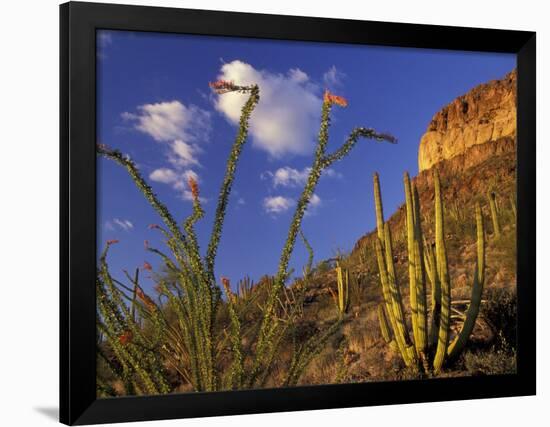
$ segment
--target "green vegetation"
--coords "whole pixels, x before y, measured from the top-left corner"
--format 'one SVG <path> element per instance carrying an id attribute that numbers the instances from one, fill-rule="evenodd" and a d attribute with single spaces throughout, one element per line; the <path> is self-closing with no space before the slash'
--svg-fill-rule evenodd
<path id="1" fill-rule="evenodd" d="M 474 273 L 470 303 L 461 329 L 454 339 L 450 342 L 451 300 L 451 287 L 445 238 L 443 201 L 439 176 L 436 170 L 434 174 L 435 224 L 435 251 L 430 245 L 425 245 L 421 226 L 420 203 L 416 185 L 412 184 L 407 173 L 404 177 L 408 254 L 409 294 L 413 334 L 411 339 L 408 332 L 401 294 L 395 270 L 392 239 L 390 228 L 384 222 L 380 186 L 378 175 L 374 175 L 374 187 L 377 227 L 376 251 L 386 311 L 379 307 L 379 313 L 381 332 L 386 342 L 395 344 L 406 365 L 423 372 L 438 374 L 447 359 L 453 359 L 463 350 L 476 322 L 479 310 L 485 277 L 485 241 L 483 219 L 480 206 L 476 204 L 475 213 L 477 228 L 477 264 Z M 429 316 L 427 308 L 427 275 L 431 285 L 431 307 Z M 389 319 L 389 325 L 386 319 L 386 312 Z"/>
<path id="2" fill-rule="evenodd" d="M 276 273 L 254 282 L 246 275 L 232 287 L 228 278 L 215 276 L 216 258 L 235 176 L 248 135 L 249 122 L 260 99 L 259 86 L 239 86 L 225 80 L 210 84 L 216 93 L 237 92 L 247 97 L 227 163 L 216 206 L 213 227 L 205 253 L 201 253 L 194 227 L 204 216 L 198 183 L 192 177 L 188 182 L 193 198 L 192 213 L 180 224 L 149 186 L 132 160 L 120 152 L 98 144 L 97 154 L 122 166 L 163 222 L 149 227 L 164 236 L 165 248 L 152 248 L 146 241 L 146 249 L 163 261 L 158 273 L 147 263 L 121 281 L 109 272 L 108 257 L 117 241 L 108 241 L 99 259 L 96 279 L 97 313 L 98 396 L 158 394 L 187 391 L 209 391 L 361 381 L 399 380 L 429 376 L 479 375 L 514 372 L 516 360 L 516 206 L 513 168 L 506 167 L 516 160 L 506 153 L 455 175 L 451 173 L 425 172 L 413 180 L 404 174 L 405 202 L 389 219 L 385 220 L 378 173 L 374 175 L 376 230 L 362 237 L 352 252 L 337 252 L 336 257 L 314 263 L 314 252 L 302 230 L 302 220 L 322 174 L 330 165 L 346 156 L 361 138 L 395 143 L 394 137 L 363 127 L 353 129 L 340 149 L 327 154 L 332 106 L 346 107 L 346 100 L 326 91 L 322 107 L 318 139 L 308 176 L 290 223 Z M 294 279 L 288 264 L 299 238 L 310 255 L 300 277 Z M 152 273 L 155 294 L 147 294 L 140 283 L 144 270 Z M 491 230 L 486 234 L 484 218 L 491 218 Z"/>
<path id="3" fill-rule="evenodd" d="M 340 316 L 343 316 L 347 311 L 349 307 L 349 301 L 350 303 L 349 294 L 350 294 L 349 287 L 350 278 L 349 277 L 349 271 L 346 269 L 341 267 L 338 262 L 336 267 L 337 283 L 337 289 L 335 293 L 330 287 L 329 290 L 337 308 Z"/>
<path id="4" fill-rule="evenodd" d="M 147 245 L 146 249 L 162 259 L 165 275 L 159 275 L 155 289 L 158 295 L 155 299 L 145 293 L 138 281 L 138 271 L 134 277 L 127 275 L 130 286 L 112 277 L 107 264 L 107 255 L 114 241 L 108 242 L 100 260 L 97 276 L 98 314 L 98 396 L 166 393 L 179 390 L 208 391 L 297 384 L 311 362 L 325 349 L 327 342 L 339 332 L 343 323 L 348 300 L 347 279 L 342 279 L 342 308 L 340 316 L 298 340 L 296 335 L 302 325 L 304 300 L 312 279 L 313 251 L 301 231 L 302 219 L 322 173 L 335 162 L 344 158 L 361 138 L 395 142 L 393 137 L 362 127 L 353 129 L 344 144 L 332 153 L 327 153 L 331 109 L 334 105 L 347 106 L 345 99 L 326 92 L 322 107 L 319 137 L 311 169 L 296 207 L 280 257 L 277 274 L 253 286 L 247 281 L 239 283 L 237 296 L 233 293 L 228 279 L 221 277 L 225 300 L 215 277 L 215 263 L 230 194 L 239 159 L 247 139 L 250 118 L 260 98 L 258 85 L 239 86 L 227 81 L 218 81 L 210 85 L 218 94 L 236 92 L 249 96 L 242 110 L 237 134 L 228 159 L 216 209 L 214 224 L 205 256 L 201 254 L 194 227 L 204 214 L 200 201 L 198 183 L 191 178 L 189 184 L 193 197 L 193 210 L 181 228 L 166 206 L 158 199 L 132 160 L 120 152 L 99 144 L 97 154 L 124 167 L 149 204 L 156 210 L 165 226 L 151 225 L 165 237 L 166 248 L 162 250 Z M 289 290 L 286 285 L 290 274 L 287 267 L 299 233 L 310 255 L 303 277 Z M 149 264 L 144 264 L 144 270 L 153 270 Z M 292 347 L 290 352 L 281 351 Z"/>

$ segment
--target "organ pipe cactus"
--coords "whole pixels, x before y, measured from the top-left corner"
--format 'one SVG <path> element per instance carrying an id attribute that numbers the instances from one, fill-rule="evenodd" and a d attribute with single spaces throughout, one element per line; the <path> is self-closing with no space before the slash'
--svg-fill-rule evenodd
<path id="1" fill-rule="evenodd" d="M 389 345 L 392 350 L 397 350 L 398 348 L 395 339 L 393 339 L 392 334 L 391 326 L 388 321 L 388 315 L 387 317 L 384 304 L 379 304 L 378 309 L 378 315 L 381 334 L 385 342 Z"/>
<path id="2" fill-rule="evenodd" d="M 400 289 L 395 272 L 391 233 L 388 224 L 384 222 L 379 177 L 375 173 L 374 180 L 375 210 L 377 221 L 377 237 L 375 245 L 380 275 L 384 305 L 378 308 L 381 331 L 385 341 L 398 351 L 407 366 L 411 366 L 426 373 L 439 373 L 446 361 L 457 356 L 464 348 L 475 324 L 479 311 L 484 282 L 485 268 L 485 243 L 483 219 L 480 205 L 476 204 L 475 213 L 477 232 L 477 259 L 472 288 L 471 301 L 461 330 L 451 342 L 450 337 L 451 303 L 451 286 L 445 242 L 444 219 L 444 205 L 439 176 L 436 170 L 434 174 L 435 212 L 435 248 L 425 243 L 420 222 L 420 205 L 417 189 L 406 173 L 404 177 L 405 188 L 409 286 L 410 292 L 409 299 L 411 308 L 412 340 L 408 332 Z M 426 283 L 428 278 L 431 285 L 430 308 L 428 311 Z"/>
<path id="3" fill-rule="evenodd" d="M 497 204 L 496 197 L 496 193 L 492 191 L 487 196 L 489 203 L 491 217 L 493 228 L 493 233 L 496 238 L 499 238 L 501 234 L 500 224 L 499 217 L 499 210 Z"/>
<path id="4" fill-rule="evenodd" d="M 238 297 L 244 300 L 245 300 L 251 296 L 254 286 L 254 282 L 249 278 L 251 277 L 246 276 L 238 282 L 237 286 L 238 292 Z"/>
<path id="5" fill-rule="evenodd" d="M 329 287 L 329 291 L 330 291 L 338 309 L 339 315 L 342 316 L 347 312 L 349 305 L 349 270 L 341 267 L 338 262 L 336 267 L 337 285 L 337 291 L 335 294 Z"/>

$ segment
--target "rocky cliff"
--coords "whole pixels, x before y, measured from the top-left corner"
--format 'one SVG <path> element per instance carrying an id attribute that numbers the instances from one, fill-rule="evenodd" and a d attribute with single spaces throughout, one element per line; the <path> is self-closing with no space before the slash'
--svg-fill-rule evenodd
<path id="1" fill-rule="evenodd" d="M 438 170 L 442 181 L 443 193 L 448 211 L 447 222 L 454 229 L 457 244 L 465 238 L 462 228 L 468 221 L 472 226 L 474 205 L 477 200 L 481 203 L 487 222 L 490 217 L 486 199 L 487 191 L 495 192 L 504 210 L 512 211 L 511 204 L 515 199 L 516 159 L 516 72 L 512 71 L 502 79 L 489 82 L 478 86 L 453 101 L 435 114 L 426 133 L 422 138 L 419 149 L 419 174 L 412 178 L 418 189 L 426 234 L 433 232 L 433 225 L 428 221 L 433 215 L 433 168 Z M 497 261 L 489 269 L 488 278 L 491 285 L 506 287 L 511 284 L 515 286 L 515 263 L 509 262 L 503 267 L 504 262 Z M 387 220 L 395 239 L 404 238 L 406 227 L 405 205 L 401 205 Z M 352 253 L 358 258 L 363 248 L 373 248 L 375 232 L 371 230 L 357 241 Z M 450 255 L 453 264 L 462 265 L 465 246 Z M 406 249 L 403 245 L 400 257 L 406 256 Z M 498 260 L 500 256 L 494 255 L 494 259 Z"/>
<path id="2" fill-rule="evenodd" d="M 464 95 L 457 98 L 435 114 L 420 142 L 418 158 L 419 172 L 429 169 L 434 165 L 444 160 L 452 159 L 458 156 L 463 156 L 466 168 L 486 160 L 489 154 L 498 149 L 492 145 L 484 145 L 490 142 L 498 142 L 502 140 L 515 141 L 516 133 L 516 71 L 514 70 L 500 80 L 494 80 L 476 87 Z M 471 148 L 482 145 L 485 147 L 472 150 Z"/>

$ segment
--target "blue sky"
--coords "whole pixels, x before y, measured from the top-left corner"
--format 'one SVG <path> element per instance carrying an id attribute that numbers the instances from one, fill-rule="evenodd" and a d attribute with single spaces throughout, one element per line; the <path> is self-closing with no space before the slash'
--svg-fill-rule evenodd
<path id="1" fill-rule="evenodd" d="M 98 141 L 128 154 L 139 166 L 141 171 L 178 220 L 186 219 L 191 209 L 187 177 L 197 176 L 206 213 L 197 230 L 202 250 L 206 247 L 227 156 L 235 136 L 239 110 L 247 95 L 236 94 L 216 95 L 209 90 L 207 83 L 221 77 L 243 84 L 259 83 L 262 97 L 251 121 L 251 133 L 240 160 L 217 259 L 216 274 L 229 277 L 233 283 L 247 275 L 254 279 L 275 273 L 295 202 L 300 193 L 312 154 L 319 122 L 321 99 L 325 87 L 349 101 L 348 108 L 334 107 L 330 132 L 329 151 L 337 149 L 354 126 L 365 126 L 389 132 L 400 140 L 397 145 L 361 140 L 348 157 L 334 165 L 322 178 L 303 224 L 303 229 L 314 249 L 316 262 L 333 256 L 338 250 L 349 251 L 360 236 L 374 228 L 372 173 L 380 172 L 386 214 L 390 214 L 403 202 L 402 175 L 405 170 L 416 176 L 418 144 L 431 118 L 440 108 L 478 84 L 501 77 L 515 67 L 515 55 L 391 48 L 368 46 L 125 32 L 101 31 L 98 35 Z M 113 274 L 121 277 L 123 269 L 132 270 L 148 262 L 157 268 L 160 261 L 144 249 L 144 240 L 157 247 L 162 248 L 161 237 L 147 226 L 161 221 L 123 169 L 107 160 L 98 159 L 98 246 L 101 250 L 107 239 L 117 239 L 121 242 L 110 250 L 109 260 Z M 290 263 L 299 273 L 308 255 L 299 242 Z"/>

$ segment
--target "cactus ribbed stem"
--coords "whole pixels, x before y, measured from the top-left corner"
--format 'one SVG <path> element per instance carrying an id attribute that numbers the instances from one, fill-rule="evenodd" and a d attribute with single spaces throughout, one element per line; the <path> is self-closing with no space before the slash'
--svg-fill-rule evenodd
<path id="1" fill-rule="evenodd" d="M 389 346 L 392 351 L 399 352 L 398 346 L 396 340 L 392 336 L 391 326 L 388 322 L 388 316 L 386 315 L 385 308 L 384 304 L 379 304 L 378 309 L 378 315 L 381 333 L 384 340 Z"/>
<path id="2" fill-rule="evenodd" d="M 377 257 L 384 300 L 392 329 L 394 333 L 398 349 L 406 365 L 410 367 L 413 363 L 413 357 L 408 350 L 408 345 L 406 344 L 404 336 L 399 332 L 400 328 L 397 326 L 398 322 L 397 322 L 394 310 L 394 301 L 390 290 L 388 274 L 386 266 L 386 261 L 383 254 L 382 243 L 377 239 L 375 243 L 375 246 Z"/>
<path id="3" fill-rule="evenodd" d="M 384 240 L 376 239 L 375 246 L 379 268 L 382 288 L 386 309 L 395 338 L 396 346 L 400 353 L 406 365 L 409 366 L 416 364 L 416 356 L 408 334 L 404 313 L 400 291 L 397 283 L 393 258 L 393 248 L 390 230 L 388 224 L 384 224 L 383 211 L 383 206 L 381 196 L 380 186 L 377 173 L 374 177 L 374 194 L 377 213 L 377 220 L 378 236 L 382 236 Z"/>
<path id="4" fill-rule="evenodd" d="M 431 314 L 431 325 L 429 335 L 429 345 L 435 347 L 437 344 L 440 320 L 441 304 L 441 289 L 435 256 L 433 248 L 429 245 L 426 244 L 424 255 L 426 270 L 428 276 L 431 284 L 431 304 L 430 308 Z"/>
<path id="5" fill-rule="evenodd" d="M 398 350 L 407 366 L 413 366 L 417 365 L 417 361 L 416 352 L 414 346 L 410 344 L 403 312 L 401 295 L 396 281 L 396 277 L 393 259 L 393 252 L 391 234 L 388 224 L 383 224 L 383 215 L 378 215 L 378 213 L 382 213 L 382 205 L 380 187 L 378 177 L 376 174 L 374 178 L 375 198 L 375 202 L 377 211 L 377 220 L 378 236 L 384 236 L 384 245 L 378 237 L 375 242 L 375 246 L 379 269 L 382 288 L 386 309 L 395 338 L 392 342 Z"/>
<path id="6" fill-rule="evenodd" d="M 409 173 L 404 173 L 404 181 L 406 208 L 407 240 L 409 282 L 411 317 L 415 347 L 418 353 L 423 350 L 420 346 L 420 336 L 419 321 L 417 280 L 415 252 L 415 240 L 416 234 L 415 230 L 416 226 L 415 224 L 413 199 L 410 182 Z"/>
<path id="7" fill-rule="evenodd" d="M 414 261 L 416 281 L 417 324 L 418 330 L 418 341 L 415 341 L 418 353 L 423 359 L 427 346 L 427 311 L 426 288 L 426 276 L 424 264 L 423 239 L 421 225 L 420 205 L 418 193 L 416 185 L 411 184 L 414 219 L 414 230 L 415 234 L 414 239 Z"/>
<path id="8" fill-rule="evenodd" d="M 447 353 L 449 358 L 453 358 L 462 351 L 474 328 L 479 311 L 484 284 L 485 256 L 484 224 L 480 205 L 476 204 L 475 212 L 476 216 L 477 238 L 477 256 L 476 269 L 474 276 L 471 297 L 471 301 L 466 314 L 466 318 L 460 332 L 449 346 Z"/>
<path id="9" fill-rule="evenodd" d="M 385 313 L 385 309 L 383 304 L 379 304 L 378 307 L 378 315 L 380 327 L 381 334 L 385 342 L 389 344 L 392 340 L 392 333 L 390 327 L 388 323 L 387 317 Z"/>
<path id="10" fill-rule="evenodd" d="M 381 200 L 381 193 L 380 186 L 379 177 L 378 173 L 374 173 L 373 179 L 374 185 L 374 192 L 375 206 L 377 229 L 378 237 L 383 243 L 384 239 L 384 223 L 383 206 Z"/>
<path id="11" fill-rule="evenodd" d="M 449 346 L 451 311 L 451 286 L 445 242 L 445 227 L 444 203 L 439 175 L 435 170 L 434 175 L 435 221 L 435 250 L 424 240 L 420 219 L 420 206 L 418 192 L 415 185 L 411 185 L 408 173 L 404 178 L 406 204 L 407 240 L 409 252 L 409 272 L 414 346 L 410 342 L 403 313 L 402 301 L 396 278 L 393 256 L 392 240 L 389 225 L 383 223 L 383 216 L 377 221 L 379 237 L 382 224 L 384 228 L 384 243 L 375 237 L 375 246 L 386 311 L 379 307 L 378 312 L 381 331 L 386 342 L 399 350 L 407 366 L 413 366 L 426 372 L 439 373 L 446 360 L 459 354 L 463 349 L 473 329 L 479 310 L 484 280 L 485 262 L 485 248 L 483 220 L 479 203 L 476 207 L 477 241 L 477 262 L 470 304 L 460 333 Z M 431 283 L 431 332 L 428 340 L 427 317 L 426 275 Z M 375 202 L 377 209 L 381 212 L 382 203 L 379 180 L 375 174 Z M 428 359 L 433 356 L 433 360 Z"/>
<path id="12" fill-rule="evenodd" d="M 392 312 L 395 318 L 396 324 L 396 329 L 398 334 L 403 337 L 403 341 L 406 347 L 411 346 L 411 341 L 407 329 L 401 294 L 397 279 L 393 257 L 393 241 L 388 223 L 384 224 L 385 251 L 389 290 L 392 300 Z"/>
<path id="13" fill-rule="evenodd" d="M 349 272 L 347 269 L 343 269 L 339 264 L 336 268 L 337 278 L 337 285 L 338 293 L 337 298 L 338 308 L 340 316 L 344 315 L 347 311 L 349 303 Z"/>
<path id="14" fill-rule="evenodd" d="M 441 293 L 441 311 L 439 328 L 437 346 L 433 364 L 434 372 L 437 374 L 442 367 L 446 356 L 449 337 L 450 317 L 450 290 L 451 290 L 444 236 L 444 213 L 443 198 L 441 192 L 440 179 L 437 170 L 434 174 L 435 208 L 435 235 L 437 272 L 440 279 Z"/>
<path id="15" fill-rule="evenodd" d="M 501 234 L 500 224 L 498 214 L 498 210 L 496 200 L 496 193 L 492 192 L 488 194 L 488 197 L 493 228 L 494 237 L 499 238 Z"/>

